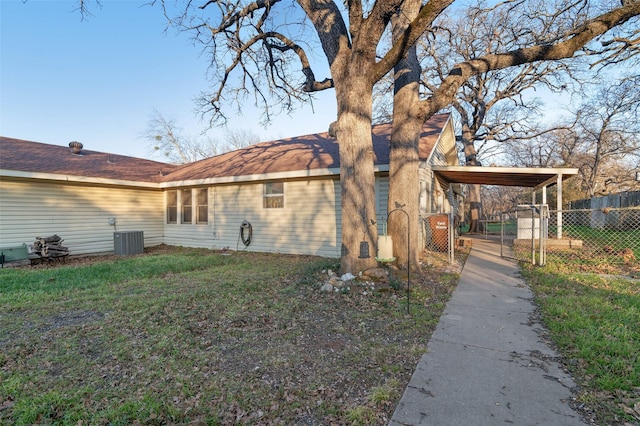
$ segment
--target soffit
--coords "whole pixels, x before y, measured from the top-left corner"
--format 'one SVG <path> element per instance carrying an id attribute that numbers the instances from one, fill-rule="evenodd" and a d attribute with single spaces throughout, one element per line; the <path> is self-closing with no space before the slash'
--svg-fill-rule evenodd
<path id="1" fill-rule="evenodd" d="M 578 169 L 574 168 L 524 168 L 502 167 L 458 166 L 432 166 L 432 169 L 438 178 L 446 182 L 451 183 L 480 184 L 485 185 L 508 186 L 531 187 L 536 188 L 544 186 L 554 186 L 557 182 L 557 177 L 561 175 L 562 181 L 578 173 Z"/>

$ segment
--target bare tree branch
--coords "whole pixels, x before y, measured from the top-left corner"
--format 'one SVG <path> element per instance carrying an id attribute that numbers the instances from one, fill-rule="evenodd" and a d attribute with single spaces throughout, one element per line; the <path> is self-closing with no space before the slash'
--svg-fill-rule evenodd
<path id="1" fill-rule="evenodd" d="M 518 49 L 505 53 L 489 54 L 479 58 L 470 60 L 457 64 L 430 98 L 422 102 L 422 108 L 426 117 L 445 107 L 451 102 L 457 91 L 470 77 L 487 72 L 539 61 L 550 61 L 570 58 L 589 42 L 613 28 L 640 14 L 640 2 L 634 2 L 626 6 L 618 8 L 590 20 L 570 33 L 570 37 L 566 39 L 553 44 L 547 44 Z"/>

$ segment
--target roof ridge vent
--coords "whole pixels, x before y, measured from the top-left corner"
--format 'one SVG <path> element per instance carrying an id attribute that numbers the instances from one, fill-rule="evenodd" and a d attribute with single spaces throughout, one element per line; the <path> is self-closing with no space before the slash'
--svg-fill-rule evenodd
<path id="1" fill-rule="evenodd" d="M 76 155 L 81 155 L 83 144 L 77 141 L 73 141 L 69 143 L 69 149 L 70 147 L 72 153 Z"/>

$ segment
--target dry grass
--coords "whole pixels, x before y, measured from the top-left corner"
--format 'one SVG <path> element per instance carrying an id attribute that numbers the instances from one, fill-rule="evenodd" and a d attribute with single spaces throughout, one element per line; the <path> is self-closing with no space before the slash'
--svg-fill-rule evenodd
<path id="1" fill-rule="evenodd" d="M 412 279 L 411 314 L 407 315 L 405 290 L 399 277 L 386 284 L 356 281 L 346 290 L 325 294 L 318 290 L 325 277 L 322 271 L 336 266 L 335 260 L 304 256 L 292 256 L 239 252 L 225 253 L 166 247 L 138 257 L 70 259 L 67 264 L 1 270 L 0 298 L 0 423 L 21 424 L 243 424 L 387 424 L 457 281 L 456 273 L 441 273 L 440 265 L 432 264 Z M 378 292 L 380 286 L 393 291 Z"/>

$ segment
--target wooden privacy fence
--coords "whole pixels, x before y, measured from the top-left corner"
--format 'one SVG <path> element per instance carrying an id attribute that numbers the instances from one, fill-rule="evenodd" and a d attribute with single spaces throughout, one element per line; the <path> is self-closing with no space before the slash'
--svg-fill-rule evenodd
<path id="1" fill-rule="evenodd" d="M 589 199 L 573 201 L 569 203 L 569 210 L 588 209 L 600 209 L 608 207 L 615 208 L 633 207 L 640 206 L 640 191 L 628 191 Z"/>

